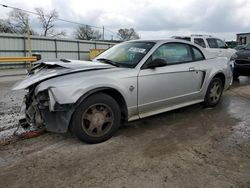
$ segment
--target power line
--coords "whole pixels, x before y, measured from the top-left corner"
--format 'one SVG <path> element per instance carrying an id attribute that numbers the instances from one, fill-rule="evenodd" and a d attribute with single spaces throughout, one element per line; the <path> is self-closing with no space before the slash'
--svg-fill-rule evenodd
<path id="1" fill-rule="evenodd" d="M 78 22 L 73 21 L 59 18 L 56 19 L 56 20 L 65 22 L 77 25 L 89 26 L 90 27 L 98 29 L 103 29 L 104 26 L 102 27 L 95 26 L 87 24 L 85 24 Z M 30 14 L 37 15 L 39 16 L 40 15 L 36 12 L 31 11 L 15 7 L 10 6 L 5 4 L 1 4 L 0 2 L 0 6 L 4 7 L 5 8 L 9 8 L 25 12 Z M 117 34 L 117 33 L 114 32 L 109 29 L 104 28 L 104 30 L 116 35 L 119 39 L 120 38 Z"/>
<path id="2" fill-rule="evenodd" d="M 2 6 L 6 8 L 10 8 L 18 10 L 29 13 L 30 14 L 38 15 L 38 16 L 40 15 L 36 12 L 31 11 L 19 8 L 13 7 L 8 5 L 2 4 L 0 4 Z M 70 23 L 80 25 L 84 25 L 89 26 L 95 28 L 102 29 L 102 27 L 93 26 L 88 24 L 85 24 L 73 21 L 63 19 L 59 18 L 57 18 L 57 20 Z"/>

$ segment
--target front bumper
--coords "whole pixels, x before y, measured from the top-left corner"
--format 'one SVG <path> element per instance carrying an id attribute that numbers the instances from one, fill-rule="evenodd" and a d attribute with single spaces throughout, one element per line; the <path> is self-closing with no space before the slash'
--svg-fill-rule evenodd
<path id="1" fill-rule="evenodd" d="M 47 131 L 59 133 L 62 133 L 67 132 L 70 123 L 71 117 L 74 111 L 74 106 L 70 104 L 65 105 L 61 105 L 57 103 L 52 99 L 52 101 L 47 91 L 45 92 L 40 93 L 36 96 L 35 97 L 33 93 L 26 93 L 28 94 L 24 97 L 24 101 L 22 106 L 21 109 L 23 109 L 23 113 L 25 118 L 20 119 L 20 125 L 25 128 L 29 126 L 35 127 L 38 129 L 44 127 L 45 127 Z M 50 105 L 53 104 L 53 107 Z M 53 101 L 52 103 L 50 102 Z"/>
<path id="2" fill-rule="evenodd" d="M 236 60 L 234 64 L 234 73 L 237 73 L 238 75 L 249 76 L 250 76 L 250 60 Z"/>

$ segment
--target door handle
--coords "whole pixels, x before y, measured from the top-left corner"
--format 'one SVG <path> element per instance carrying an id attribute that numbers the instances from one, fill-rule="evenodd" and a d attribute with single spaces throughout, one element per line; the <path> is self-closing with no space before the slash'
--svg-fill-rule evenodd
<path id="1" fill-rule="evenodd" d="M 195 68 L 193 67 L 189 67 L 189 71 L 195 71 Z"/>

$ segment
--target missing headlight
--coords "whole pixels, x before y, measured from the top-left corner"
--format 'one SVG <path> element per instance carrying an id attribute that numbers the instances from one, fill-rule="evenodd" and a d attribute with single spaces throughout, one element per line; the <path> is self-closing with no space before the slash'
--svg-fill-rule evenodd
<path id="1" fill-rule="evenodd" d="M 49 105 L 49 98 L 48 91 L 44 91 L 39 93 L 38 94 L 36 98 L 38 103 L 38 108 L 40 109 L 44 109 L 48 107 Z"/>

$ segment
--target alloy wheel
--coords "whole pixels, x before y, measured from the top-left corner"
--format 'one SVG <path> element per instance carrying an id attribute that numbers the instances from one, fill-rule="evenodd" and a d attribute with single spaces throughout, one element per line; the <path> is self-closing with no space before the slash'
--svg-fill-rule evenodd
<path id="1" fill-rule="evenodd" d="M 114 114 L 110 107 L 108 105 L 99 103 L 100 104 L 95 104 L 86 109 L 82 117 L 82 128 L 87 135 L 94 137 L 100 137 L 104 135 L 111 129 L 112 125 L 114 122 Z"/>
<path id="2" fill-rule="evenodd" d="M 216 81 L 214 82 L 213 83 L 213 84 L 210 90 L 209 97 L 212 103 L 217 103 L 219 101 L 222 91 L 222 87 L 220 83 Z"/>

